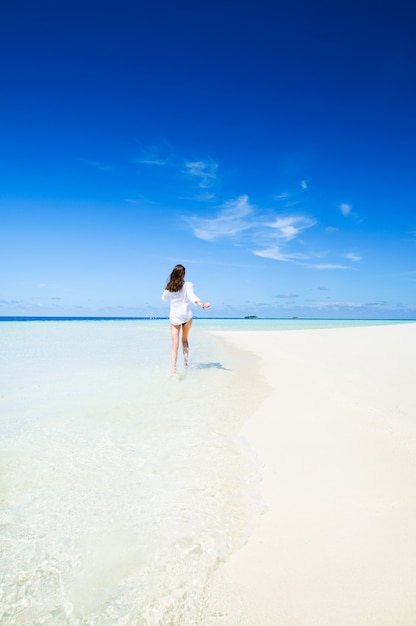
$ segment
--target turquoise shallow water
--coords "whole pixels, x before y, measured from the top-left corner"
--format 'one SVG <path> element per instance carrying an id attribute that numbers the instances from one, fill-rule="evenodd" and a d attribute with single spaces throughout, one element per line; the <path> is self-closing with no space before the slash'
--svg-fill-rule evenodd
<path id="1" fill-rule="evenodd" d="M 196 325 L 192 330 L 190 367 L 186 373 L 182 366 L 177 377 L 169 376 L 170 331 L 167 321 L 11 322 L 0 326 L 2 349 L 0 443 L 0 621 L 2 625 L 79 625 L 204 624 L 203 592 L 208 578 L 217 565 L 244 541 L 258 516 L 255 488 L 255 465 L 238 432 L 264 391 L 253 361 L 233 350 Z"/>
<path id="2" fill-rule="evenodd" d="M 35 624 L 79 626 L 202 625 L 207 621 L 203 592 L 213 570 L 246 540 L 262 509 L 256 494 L 256 463 L 239 434 L 243 421 L 251 415 L 267 390 L 258 374 L 255 357 L 229 348 L 226 343 L 209 333 L 213 330 L 257 330 L 313 328 L 369 324 L 375 322 L 354 322 L 283 320 L 195 320 L 191 335 L 190 369 L 179 368 L 178 377 L 169 376 L 170 333 L 167 320 L 50 321 L 0 323 L 2 354 L 0 400 L 0 621 L 2 626 Z"/>

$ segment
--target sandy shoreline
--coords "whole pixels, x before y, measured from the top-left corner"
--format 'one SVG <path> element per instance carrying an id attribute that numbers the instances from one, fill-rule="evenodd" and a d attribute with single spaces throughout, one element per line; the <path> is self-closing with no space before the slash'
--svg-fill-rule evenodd
<path id="1" fill-rule="evenodd" d="M 279 626 L 414 626 L 416 619 L 416 395 L 414 359 L 416 351 L 416 323 L 400 325 L 322 330 L 243 332 L 215 332 L 233 345 L 255 353 L 261 360 L 261 372 L 270 387 L 270 393 L 246 425 L 243 433 L 258 458 L 261 476 L 261 494 L 266 510 L 248 543 L 219 568 L 209 591 L 210 625 Z"/>

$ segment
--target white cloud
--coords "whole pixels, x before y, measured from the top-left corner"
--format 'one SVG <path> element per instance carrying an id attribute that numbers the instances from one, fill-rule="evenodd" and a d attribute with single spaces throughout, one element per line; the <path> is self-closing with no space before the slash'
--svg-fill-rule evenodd
<path id="1" fill-rule="evenodd" d="M 218 164 L 214 162 L 196 161 L 189 161 L 184 164 L 185 170 L 184 168 L 183 173 L 197 178 L 199 187 L 204 189 L 208 188 L 212 186 L 216 179 L 217 175 Z"/>
<path id="2" fill-rule="evenodd" d="M 344 257 L 354 262 L 358 262 L 362 260 L 362 257 L 356 253 L 352 252 L 345 254 Z"/>
<path id="3" fill-rule="evenodd" d="M 339 208 L 342 214 L 342 215 L 347 216 L 349 215 L 352 209 L 352 205 L 351 205 L 347 203 L 341 203 L 338 208 Z"/>
<path id="4" fill-rule="evenodd" d="M 137 157 L 134 161 L 137 165 L 163 166 L 170 165 L 170 159 L 161 156 L 161 152 L 166 150 L 162 145 L 161 147 L 154 145 L 141 149 L 141 156 Z"/>
<path id="5" fill-rule="evenodd" d="M 309 256 L 302 253 L 294 253 L 286 252 L 276 245 L 263 250 L 252 250 L 253 254 L 260 257 L 272 259 L 278 261 L 287 262 L 291 262 L 306 268 L 321 270 L 328 270 L 335 269 L 348 270 L 353 268 L 349 266 L 339 264 L 321 263 L 312 263 L 308 262 Z"/>
<path id="6" fill-rule="evenodd" d="M 341 309 L 345 308 L 352 309 L 356 309 L 365 306 L 363 302 L 347 301 L 335 301 L 327 302 L 317 301 L 313 302 L 313 306 L 323 309 Z"/>
<path id="7" fill-rule="evenodd" d="M 308 184 L 306 180 L 302 180 L 300 184 L 301 188 L 304 190 L 306 190 L 308 188 Z"/>
<path id="8" fill-rule="evenodd" d="M 307 268 L 318 270 L 352 270 L 353 266 L 337 263 L 325 262 L 317 262 L 319 258 L 327 257 L 328 253 L 311 251 L 304 234 L 318 223 L 316 219 L 300 213 L 292 214 L 286 201 L 285 214 L 275 214 L 272 220 L 270 216 L 270 210 L 252 206 L 247 195 L 242 195 L 224 203 L 219 207 L 216 216 L 207 218 L 196 215 L 184 218 L 197 238 L 207 241 L 214 241 L 220 238 L 226 238 L 238 240 L 241 245 L 243 241 L 248 250 L 255 256 L 276 261 L 290 263 Z M 200 179 L 200 186 L 208 186 L 210 180 L 215 179 L 217 166 L 203 161 L 186 162 L 187 173 Z M 343 256 L 354 263 L 362 260 L 358 254 L 351 252 Z M 307 189 L 307 182 L 302 180 L 301 185 L 302 189 Z M 345 208 L 346 215 L 351 208 L 348 204 L 348 209 Z M 206 199 L 213 199 L 210 194 Z"/>
<path id="9" fill-rule="evenodd" d="M 308 257 L 301 253 L 287 253 L 283 251 L 276 245 L 275 245 L 263 250 L 252 250 L 252 253 L 257 256 L 264 258 L 287 262 L 292 262 L 307 259 Z"/>
<path id="10" fill-rule="evenodd" d="M 138 158 L 135 160 L 136 164 L 147 165 L 161 166 L 165 166 L 168 165 L 168 161 L 163 159 L 156 158 L 156 157 L 153 158 L 150 156 L 146 157 Z"/>
<path id="11" fill-rule="evenodd" d="M 295 238 L 303 231 L 313 226 L 317 223 L 316 220 L 301 216 L 289 216 L 285 217 L 278 217 L 273 223 L 269 223 L 268 226 L 269 226 L 277 231 L 276 233 L 278 237 L 288 241 Z"/>
<path id="12" fill-rule="evenodd" d="M 353 269 L 349 266 L 338 264 L 331 264 L 327 263 L 329 264 L 308 264 L 308 267 L 319 270 L 326 270 L 335 269 L 348 270 Z"/>
<path id="13" fill-rule="evenodd" d="M 253 208 L 249 203 L 247 195 L 243 195 L 233 200 L 225 202 L 222 206 L 220 211 L 214 218 L 200 218 L 195 216 L 187 219 L 188 223 L 194 231 L 194 235 L 200 239 L 211 241 L 221 237 L 231 237 L 251 227 L 250 223 L 243 219 L 252 214 Z"/>

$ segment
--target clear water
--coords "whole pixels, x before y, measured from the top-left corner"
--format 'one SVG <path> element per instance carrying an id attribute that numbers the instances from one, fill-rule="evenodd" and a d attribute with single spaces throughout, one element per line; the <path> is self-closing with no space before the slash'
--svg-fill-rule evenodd
<path id="1" fill-rule="evenodd" d="M 15 322 L 0 324 L 2 355 L 0 399 L 0 622 L 2 626 L 17 625 L 182 625 L 204 623 L 203 591 L 212 570 L 245 540 L 258 516 L 255 491 L 255 465 L 238 432 L 265 390 L 252 360 L 227 346 L 195 324 L 191 332 L 191 356 L 188 371 L 181 367 L 176 378 L 169 375 L 170 330 L 167 321 L 70 322 Z"/>
<path id="2" fill-rule="evenodd" d="M 251 415 L 267 390 L 258 373 L 254 356 L 236 351 L 213 335 L 210 330 L 263 330 L 375 324 L 371 322 L 280 320 L 195 320 L 191 335 L 191 354 L 189 371 L 180 366 L 178 377 L 169 376 L 170 334 L 167 320 L 119 320 L 115 321 L 9 322 L 0 324 L 1 365 L 0 372 L 0 623 L 4 626 L 54 625 L 81 626 L 202 625 L 206 622 L 204 590 L 213 570 L 247 539 L 262 509 L 256 495 L 256 465 L 239 434 L 243 421 Z"/>

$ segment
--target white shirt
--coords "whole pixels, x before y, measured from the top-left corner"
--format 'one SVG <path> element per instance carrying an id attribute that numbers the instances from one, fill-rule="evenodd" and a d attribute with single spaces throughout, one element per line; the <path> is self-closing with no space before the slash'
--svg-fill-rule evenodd
<path id="1" fill-rule="evenodd" d="M 183 324 L 189 321 L 192 317 L 191 304 L 194 304 L 201 299 L 197 296 L 196 296 L 193 289 L 193 283 L 186 281 L 183 286 L 178 292 L 171 292 L 165 289 L 162 295 L 162 299 L 166 301 L 170 300 L 170 314 L 169 318 L 171 324 Z"/>

